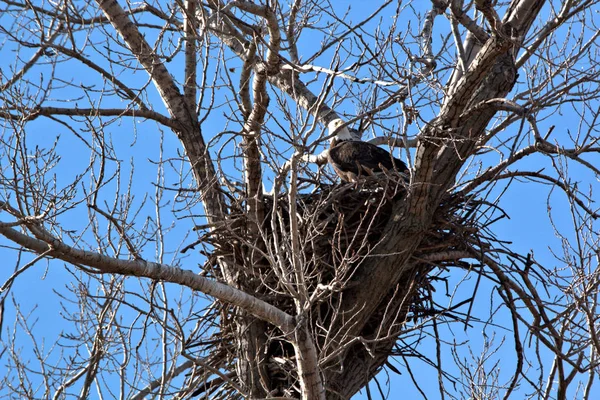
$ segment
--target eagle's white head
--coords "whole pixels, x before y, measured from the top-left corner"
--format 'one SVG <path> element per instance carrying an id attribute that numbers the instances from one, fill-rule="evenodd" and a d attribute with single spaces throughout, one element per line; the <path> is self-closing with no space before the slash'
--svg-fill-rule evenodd
<path id="1" fill-rule="evenodd" d="M 340 141 L 354 140 L 358 141 L 361 140 L 360 134 L 357 130 L 350 129 L 346 126 L 344 126 L 344 121 L 338 118 L 329 122 L 328 127 L 329 134 L 331 135 L 335 134 L 335 137 L 332 137 L 332 140 L 336 139 Z"/>

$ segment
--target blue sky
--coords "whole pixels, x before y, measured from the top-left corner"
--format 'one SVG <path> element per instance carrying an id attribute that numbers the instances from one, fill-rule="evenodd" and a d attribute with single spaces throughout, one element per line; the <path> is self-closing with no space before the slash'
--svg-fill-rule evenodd
<path id="1" fill-rule="evenodd" d="M 119 171 L 120 175 L 109 182 L 101 198 L 108 208 L 115 200 L 114 192 L 121 187 L 117 203 L 133 196 L 133 202 L 140 210 L 134 229 L 142 230 L 147 220 L 156 221 L 159 217 L 168 231 L 164 243 L 149 241 L 144 253 L 145 257 L 195 270 L 205 261 L 197 252 L 189 252 L 182 258 L 179 252 L 181 245 L 193 241 L 190 230 L 194 223 L 202 223 L 201 219 L 193 217 L 202 213 L 201 205 L 193 202 L 187 210 L 179 197 L 167 192 L 163 198 L 157 199 L 156 185 L 175 186 L 179 184 L 179 173 L 189 171 L 178 157 L 180 145 L 175 135 L 152 122 L 124 118 L 106 128 L 104 134 L 114 147 L 118 161 L 108 164 L 107 172 Z M 571 217 L 566 210 L 565 195 L 547 186 L 516 182 L 501 196 L 501 204 L 509 217 L 495 223 L 494 231 L 500 239 L 512 241 L 511 247 L 525 253 L 534 250 L 536 261 L 551 266 L 558 265 L 550 249 L 560 249 L 560 240 L 556 235 L 548 218 L 548 204 L 552 205 L 552 222 L 573 238 Z M 74 279 L 61 262 L 40 263 L 23 274 L 10 292 L 24 313 L 32 313 L 35 332 L 47 339 L 46 350 L 60 333 L 72 333 L 72 326 L 65 321 L 59 310 L 62 300 L 56 293 L 76 286 Z M 58 138 L 57 152 L 62 158 L 53 171 L 58 188 L 70 183 L 82 170 L 81 166 L 90 162 L 90 150 L 86 143 L 72 134 L 66 127 L 46 119 L 39 119 L 27 124 L 27 140 L 30 146 L 50 147 Z M 474 353 L 479 352 L 485 343 L 483 332 L 497 344 L 504 338 L 509 342 L 512 334 L 501 327 L 510 323 L 506 310 L 500 310 L 495 321 L 499 327 L 473 322 L 473 326 L 465 331 L 463 326 L 457 323 L 440 326 L 441 335 L 450 341 L 464 342 L 463 348 L 470 347 Z M 102 86 L 102 82 L 76 61 L 69 61 L 59 65 L 56 75 L 76 85 L 80 82 Z M 577 129 L 578 116 L 572 108 L 566 107 L 561 113 L 549 116 L 540 126 L 544 129 L 556 124 L 555 137 L 564 138 L 568 131 Z M 87 223 L 88 209 L 82 204 L 59 217 L 64 229 L 84 231 L 92 244 L 92 229 Z M 452 294 L 455 283 L 460 284 L 454 303 L 468 297 L 475 282 L 474 273 L 465 278 L 465 271 L 453 270 L 442 275 L 448 277 Z M 416 361 L 410 365 L 422 388 L 428 393 L 437 393 L 435 369 Z M 404 375 L 391 377 L 390 399 L 401 390 L 405 398 L 419 398 L 406 370 L 399 367 Z M 490 314 L 490 296 L 494 296 L 493 284 L 483 282 L 472 315 L 484 317 Z M 201 129 L 208 140 L 224 129 L 226 106 L 211 114 Z M 0 251 L 6 266 L 0 269 L 0 281 L 10 276 L 18 254 L 0 237 Z M 365 2 L 342 1 L 335 4 L 340 10 L 347 5 L 352 6 L 347 21 L 371 12 L 375 5 Z M 598 181 L 580 166 L 569 163 L 571 175 L 598 190 Z M 535 170 L 552 168 L 543 157 L 532 157 L 519 162 L 519 168 Z M 489 366 L 497 361 L 501 369 L 507 359 L 512 364 L 506 352 L 513 346 L 509 343 L 491 357 Z M 435 50 L 448 28 L 447 21 L 441 17 L 436 20 Z M 55 102 L 51 105 L 84 107 L 99 100 L 81 97 L 68 103 Z M 140 70 L 135 75 L 124 74 L 128 83 L 140 88 L 148 77 Z M 431 337 L 424 337 L 418 349 L 432 355 L 436 348 Z M 148 94 L 151 103 L 156 110 L 164 112 L 164 107 L 155 90 L 150 88 Z M 148 290 L 148 283 L 130 277 L 126 286 L 132 290 Z M 312 35 L 308 32 L 300 46 L 303 55 L 312 54 Z M 172 301 L 190 295 L 189 291 L 180 292 L 178 287 L 168 286 L 167 291 Z M 43 83 L 48 70 L 45 66 L 29 72 L 31 81 L 39 76 Z M 32 351 L 25 335 L 19 330 L 19 342 L 25 355 Z M 91 41 L 98 52 L 107 51 L 102 37 L 92 36 Z M 400 23 L 416 35 L 421 28 L 410 18 Z M 449 352 L 450 346 L 446 345 L 444 356 L 449 373 L 456 373 Z M 483 165 L 494 165 L 501 157 L 493 153 L 480 159 Z M 76 127 L 88 143 L 93 143 L 91 132 L 86 131 L 86 122 Z M 60 96 L 78 96 L 78 88 L 56 89 Z M 335 110 L 351 113 L 357 112 L 355 104 L 346 102 Z M 165 160 L 171 157 L 173 161 L 165 164 L 165 169 L 157 172 L 156 163 L 162 155 Z M 440 283 L 436 294 L 438 302 L 442 304 L 446 301 L 445 290 Z M 7 299 L 6 321 L 12 322 L 15 308 Z M 82 199 L 89 184 L 86 179 L 78 188 L 76 199 Z M 330 67 L 327 53 L 314 61 L 315 65 Z M 0 66 L 5 72 L 13 61 L 13 56 L 0 59 Z M 174 71 L 181 71 L 181 59 L 175 59 L 167 66 Z M 420 110 L 424 119 L 429 119 L 437 111 L 424 107 Z M 503 185 L 491 190 L 490 200 L 503 193 Z M 102 99 L 103 105 L 118 106 L 116 99 Z M 167 206 L 158 215 L 153 200 Z M 125 319 L 135 315 L 125 307 L 121 310 Z M 372 25 L 392 23 L 383 18 L 373 20 Z M 512 370 L 503 369 L 503 380 L 509 379 Z M 225 101 L 221 92 L 216 91 L 216 102 Z M 589 158 L 589 162 L 600 165 L 600 157 Z M 412 125 L 408 134 L 417 134 L 418 126 Z M 371 383 L 371 391 L 377 399 L 377 388 Z M 192 186 L 189 176 L 180 183 Z M 323 78 L 319 76 L 313 88 L 318 87 Z M 102 221 L 100 230 L 106 230 L 107 221 Z M 91 120 L 87 126 L 97 126 L 98 121 Z M 0 166 L 6 169 L 5 158 L 1 158 Z M 367 398 L 364 390 L 356 399 Z M 390 109 L 390 113 L 400 113 L 399 109 Z M 4 47 L 7 55 L 14 49 Z M 8 334 L 5 321 L 3 337 Z M 94 163 L 94 171 L 98 171 L 97 159 Z M 428 2 L 417 2 L 417 8 Z M 0 22 L 6 24 L 6 15 Z M 123 190 L 128 184 L 132 190 Z M 509 129 L 518 129 L 517 124 Z"/>

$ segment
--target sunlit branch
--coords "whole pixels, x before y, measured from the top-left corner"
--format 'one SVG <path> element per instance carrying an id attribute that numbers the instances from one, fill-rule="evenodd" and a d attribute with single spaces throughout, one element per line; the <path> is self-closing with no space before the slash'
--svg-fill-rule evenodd
<path id="1" fill-rule="evenodd" d="M 178 127 L 175 121 L 157 112 L 146 109 L 141 109 L 101 108 L 65 108 L 43 106 L 32 109 L 23 111 L 24 116 L 12 114 L 6 111 L 0 110 L 0 117 L 10 119 L 21 120 L 23 119 L 31 121 L 41 116 L 56 116 L 60 115 L 73 117 L 96 116 L 119 117 L 124 116 L 145 118 L 156 121 L 165 126 L 174 128 Z"/>
<path id="2" fill-rule="evenodd" d="M 489 34 L 463 11 L 464 0 L 450 0 L 450 7 L 453 17 L 472 34 L 475 36 L 480 43 L 484 43 L 489 39 Z"/>
<path id="3" fill-rule="evenodd" d="M 123 275 L 143 277 L 168 282 L 177 283 L 212 296 L 220 300 L 240 307 L 252 314 L 279 327 L 285 332 L 293 332 L 293 318 L 280 310 L 242 291 L 221 283 L 204 278 L 188 270 L 184 270 L 166 265 L 142 260 L 122 260 L 102 255 L 96 252 L 76 249 L 53 237 L 39 227 L 35 228 L 31 226 L 29 228 L 36 232 L 36 238 L 25 235 L 12 228 L 0 223 L 0 233 L 16 243 L 39 254 L 46 253 L 50 256 L 78 265 L 83 265 L 93 268 L 101 273 L 114 273 Z"/>

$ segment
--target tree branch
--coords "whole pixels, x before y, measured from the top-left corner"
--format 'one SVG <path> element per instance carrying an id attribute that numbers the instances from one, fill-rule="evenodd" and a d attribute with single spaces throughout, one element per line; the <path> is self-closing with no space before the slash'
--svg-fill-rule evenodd
<path id="1" fill-rule="evenodd" d="M 291 334 L 295 326 L 293 317 L 271 305 L 231 286 L 202 277 L 190 271 L 162 264 L 140 260 L 125 260 L 109 257 L 98 253 L 73 248 L 38 227 L 28 226 L 35 232 L 36 238 L 25 235 L 10 227 L 7 227 L 5 223 L 0 223 L 0 234 L 23 247 L 39 254 L 46 253 L 50 256 L 77 265 L 83 265 L 93 268 L 101 273 L 111 273 L 129 276 L 144 277 L 155 280 L 180 284 L 214 297 L 222 301 L 239 307 L 261 319 L 279 327 L 284 333 Z"/>

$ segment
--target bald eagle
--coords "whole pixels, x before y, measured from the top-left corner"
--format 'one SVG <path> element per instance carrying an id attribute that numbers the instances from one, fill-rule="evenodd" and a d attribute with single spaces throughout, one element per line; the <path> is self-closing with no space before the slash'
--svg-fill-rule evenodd
<path id="1" fill-rule="evenodd" d="M 354 137 L 347 139 L 336 137 L 332 139 L 328 155 L 328 161 L 335 171 L 338 176 L 344 181 L 349 182 L 356 182 L 359 175 L 371 175 L 375 173 L 394 170 L 405 173 L 408 172 L 408 168 L 403 161 L 392 156 L 388 151 L 373 144 L 359 140 L 354 140 L 357 136 L 354 131 Z"/>

